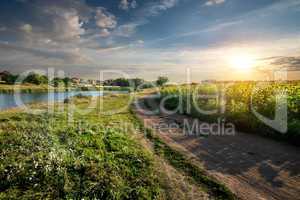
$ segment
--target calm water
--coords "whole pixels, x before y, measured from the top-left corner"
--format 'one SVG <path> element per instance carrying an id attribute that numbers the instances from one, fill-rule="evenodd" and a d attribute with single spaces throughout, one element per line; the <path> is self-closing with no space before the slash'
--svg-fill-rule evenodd
<path id="1" fill-rule="evenodd" d="M 72 91 L 70 92 L 66 92 L 46 93 L 32 93 L 30 94 L 26 93 L 12 94 L 6 94 L 0 93 L 0 110 L 3 110 L 8 108 L 17 107 L 18 105 L 16 102 L 16 95 L 18 95 L 22 101 L 23 104 L 33 103 L 37 102 L 58 101 L 62 101 L 66 98 L 67 98 L 80 94 L 87 96 L 102 96 L 106 94 L 102 92 L 104 91 Z"/>

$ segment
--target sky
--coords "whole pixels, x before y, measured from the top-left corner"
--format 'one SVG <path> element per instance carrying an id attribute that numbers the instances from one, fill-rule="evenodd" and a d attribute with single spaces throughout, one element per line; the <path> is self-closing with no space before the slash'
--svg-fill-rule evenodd
<path id="1" fill-rule="evenodd" d="M 197 82 L 201 80 L 213 79 L 222 80 L 240 79 L 244 80 L 264 78 L 273 69 L 286 69 L 292 78 L 299 78 L 300 62 L 300 0 L 162 0 L 0 0 L 0 70 L 8 70 L 15 73 L 20 73 L 34 69 L 45 70 L 52 68 L 56 71 L 64 71 L 66 75 L 87 78 L 98 78 L 101 71 L 106 78 L 121 76 L 138 77 L 153 81 L 158 76 L 168 76 L 172 82 L 182 82 L 188 79 Z M 238 69 L 232 66 L 232 60 L 238 60 L 242 57 L 251 58 L 252 64 L 251 70 Z"/>

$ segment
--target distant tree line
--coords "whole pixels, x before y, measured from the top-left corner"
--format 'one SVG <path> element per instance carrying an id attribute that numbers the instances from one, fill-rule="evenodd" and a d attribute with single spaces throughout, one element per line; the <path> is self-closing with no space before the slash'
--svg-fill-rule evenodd
<path id="1" fill-rule="evenodd" d="M 30 73 L 26 76 L 22 77 L 19 76 L 21 75 L 15 75 L 10 73 L 10 72 L 5 71 L 0 73 L 1 81 L 5 82 L 7 84 L 13 84 L 17 82 L 18 80 L 22 80 L 22 83 L 27 83 L 39 85 L 42 84 L 47 84 L 49 81 L 47 76 L 36 73 Z"/>
<path id="2" fill-rule="evenodd" d="M 9 73 L 11 72 L 4 71 L 0 73 L 0 80 L 6 83 L 7 84 L 13 84 L 17 82 L 15 81 L 22 80 L 22 83 L 26 83 L 38 85 L 45 84 L 49 84 L 49 83 L 54 85 L 54 87 L 64 86 L 66 87 L 71 85 L 72 81 L 72 79 L 68 77 L 62 78 L 56 77 L 51 80 L 49 80 L 47 76 L 32 72 L 33 73 L 29 73 L 26 77 L 20 77 L 20 75 L 16 75 Z M 131 87 L 135 89 L 140 88 L 150 88 L 156 86 L 161 86 L 165 85 L 168 81 L 168 77 L 158 77 L 157 81 L 152 82 L 148 82 L 140 78 L 135 78 L 131 79 L 121 78 L 105 80 L 103 83 L 104 86 L 114 86 L 127 87 Z"/>
<path id="3" fill-rule="evenodd" d="M 15 83 L 18 77 L 18 75 L 14 75 L 7 71 L 4 71 L 0 73 L 0 77 L 1 81 L 2 81 L 8 84 L 12 84 Z"/>
<path id="4" fill-rule="evenodd" d="M 128 87 L 132 87 L 137 88 L 142 85 L 145 84 L 145 80 L 138 78 L 131 79 L 121 78 L 116 78 L 118 79 L 113 79 L 105 80 L 103 84 L 105 86 L 113 86 Z"/>
<path id="5" fill-rule="evenodd" d="M 141 88 L 139 89 L 149 88 L 157 86 L 162 86 L 166 84 L 169 81 L 167 77 L 158 77 L 158 79 L 156 81 L 152 82 L 148 82 L 142 79 L 138 78 L 129 79 L 123 78 L 111 79 L 104 81 L 103 85 L 106 86 L 112 86 L 129 87 L 133 87 L 134 89 Z"/>
<path id="6" fill-rule="evenodd" d="M 54 86 L 54 87 L 65 86 L 63 87 L 68 87 L 70 86 L 72 82 L 71 78 L 68 77 L 62 78 L 55 77 L 52 81 L 52 82 Z"/>
<path id="7" fill-rule="evenodd" d="M 49 80 L 47 76 L 32 72 L 27 75 L 28 76 L 20 77 L 20 75 L 11 74 L 10 72 L 4 71 L 2 72 L 0 72 L 0 80 L 6 83 L 7 84 L 14 84 L 17 82 L 27 83 L 32 84 L 38 85 L 51 83 L 56 87 L 60 86 L 61 85 L 67 86 L 70 85 L 71 81 L 72 80 L 68 77 L 62 78 L 55 77 L 54 79 L 50 80 Z"/>

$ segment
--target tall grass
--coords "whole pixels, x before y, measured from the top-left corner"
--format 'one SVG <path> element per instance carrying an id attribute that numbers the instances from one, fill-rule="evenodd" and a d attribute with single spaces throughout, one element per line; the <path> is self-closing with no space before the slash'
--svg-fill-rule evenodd
<path id="1" fill-rule="evenodd" d="M 271 82 L 260 87 L 256 82 L 240 82 L 226 85 L 220 84 L 213 84 L 189 85 L 177 87 L 166 87 L 161 90 L 161 100 L 168 97 L 164 104 L 167 109 L 177 109 L 179 113 L 190 115 L 204 121 L 213 122 L 220 118 L 224 118 L 228 122 L 233 122 L 237 127 L 240 130 L 252 133 L 256 133 L 282 140 L 286 140 L 295 144 L 300 145 L 300 85 L 298 82 L 280 83 Z M 276 106 L 276 91 L 286 91 L 287 97 L 288 125 L 288 132 L 283 134 L 267 126 L 254 115 L 252 111 L 253 109 L 264 116 L 273 119 L 274 117 Z M 225 102 L 221 99 L 219 95 L 215 98 L 203 98 L 198 95 L 211 95 L 220 94 L 223 89 L 225 97 Z M 205 111 L 218 111 L 211 114 L 205 114 L 196 108 L 200 108 Z M 220 112 L 221 105 L 225 105 L 225 112 Z"/>

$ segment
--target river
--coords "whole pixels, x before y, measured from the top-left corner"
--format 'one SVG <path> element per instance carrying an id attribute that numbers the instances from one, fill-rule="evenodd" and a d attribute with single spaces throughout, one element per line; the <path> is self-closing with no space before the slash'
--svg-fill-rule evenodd
<path id="1" fill-rule="evenodd" d="M 6 109 L 20 106 L 21 105 L 17 103 L 19 98 L 23 104 L 36 103 L 52 101 L 56 101 L 61 102 L 65 99 L 76 95 L 81 94 L 85 96 L 91 96 L 95 97 L 98 96 L 102 96 L 108 93 L 110 94 L 113 93 L 121 93 L 118 91 L 112 92 L 94 91 L 72 91 L 68 92 L 61 92 L 41 93 L 23 93 L 13 94 L 15 93 L 8 94 L 0 93 L 0 110 L 2 110 Z"/>

